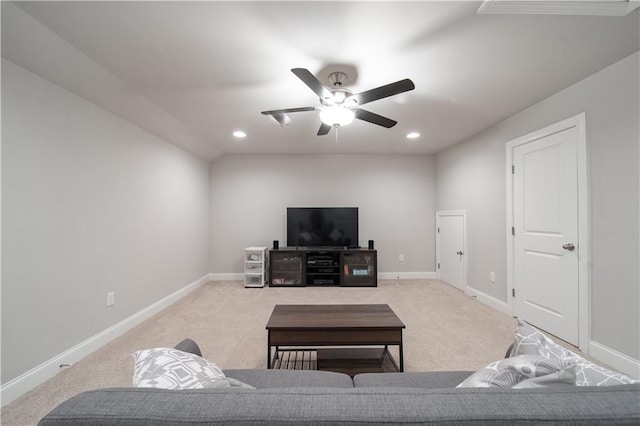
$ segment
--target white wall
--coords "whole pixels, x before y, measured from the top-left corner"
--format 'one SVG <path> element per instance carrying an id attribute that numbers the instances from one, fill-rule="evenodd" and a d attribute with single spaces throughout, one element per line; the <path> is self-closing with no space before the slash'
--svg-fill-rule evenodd
<path id="1" fill-rule="evenodd" d="M 467 209 L 467 285 L 499 303 L 506 303 L 507 288 L 506 283 L 506 246 L 505 223 L 506 218 L 505 195 L 505 168 L 504 141 L 496 135 L 484 134 L 454 146 L 436 156 L 437 184 L 437 210 L 448 210 Z M 490 272 L 495 272 L 496 281 L 492 284 L 489 280 Z"/>
<path id="2" fill-rule="evenodd" d="M 469 286 L 503 302 L 507 300 L 506 284 L 505 161 L 505 142 L 585 111 L 586 121 L 591 229 L 591 340 L 636 360 L 640 360 L 640 277 L 638 264 L 640 246 L 639 215 L 639 116 L 639 54 L 635 54 L 540 102 L 478 135 L 438 154 L 436 158 L 437 176 L 437 209 L 467 209 L 469 238 Z M 496 284 L 489 283 L 489 270 L 496 270 Z"/>
<path id="3" fill-rule="evenodd" d="M 7 382 L 201 278 L 209 272 L 209 164 L 8 61 L 2 61 L 2 384 Z M 106 308 L 106 294 L 115 291 L 115 305 Z"/>
<path id="4" fill-rule="evenodd" d="M 245 247 L 260 245 L 271 247 L 273 240 L 279 240 L 283 247 L 286 242 L 286 207 L 359 207 L 359 237 L 361 246 L 366 246 L 369 239 L 374 240 L 378 255 L 378 273 L 415 273 L 434 272 L 435 258 L 434 220 L 435 210 L 435 169 L 433 156 L 425 155 L 412 156 L 354 155 L 227 155 L 214 160 L 211 169 L 212 231 L 212 273 L 239 273 L 243 271 L 243 251 Z M 398 254 L 405 254 L 405 262 L 399 262 Z"/>

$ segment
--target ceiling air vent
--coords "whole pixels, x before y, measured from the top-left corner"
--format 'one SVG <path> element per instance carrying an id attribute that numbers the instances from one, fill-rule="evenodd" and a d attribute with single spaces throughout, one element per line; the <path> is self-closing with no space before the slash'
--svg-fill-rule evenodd
<path id="1" fill-rule="evenodd" d="M 589 1 L 552 1 L 534 0 L 530 1 L 522 0 L 485 0 L 479 8 L 477 13 L 486 14 L 537 14 L 560 15 L 583 15 L 606 16 L 624 16 L 636 9 L 640 5 L 640 0 L 611 0 Z"/>

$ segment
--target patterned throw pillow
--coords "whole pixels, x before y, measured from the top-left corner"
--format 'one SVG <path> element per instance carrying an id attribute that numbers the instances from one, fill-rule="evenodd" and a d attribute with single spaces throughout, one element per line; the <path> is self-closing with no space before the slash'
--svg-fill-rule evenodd
<path id="1" fill-rule="evenodd" d="M 626 384 L 640 382 L 622 374 L 611 370 L 593 363 L 583 358 L 571 351 L 559 345 L 539 331 L 527 323 L 519 319 L 518 320 L 514 344 L 510 356 L 515 357 L 526 354 L 533 355 L 539 355 L 551 360 L 555 360 L 571 362 L 576 364 L 576 386 L 606 386 Z"/>
<path id="2" fill-rule="evenodd" d="M 576 364 L 569 365 L 570 366 L 556 372 L 541 376 L 526 379 L 511 387 L 514 389 L 520 389 L 533 388 L 548 387 L 571 386 L 576 386 Z"/>
<path id="3" fill-rule="evenodd" d="M 154 348 L 137 351 L 132 354 L 135 362 L 133 381 L 133 387 L 146 387 L 168 389 L 226 388 L 232 386 L 218 366 L 196 355 L 174 349 L 164 348 Z"/>
<path id="4" fill-rule="evenodd" d="M 499 387 L 508 388 L 520 386 L 521 388 L 530 387 L 546 387 L 560 384 L 565 385 L 575 385 L 575 365 L 561 360 L 551 360 L 541 356 L 533 355 L 523 355 L 516 357 L 508 358 L 494 362 L 476 372 L 462 382 L 456 387 Z"/>

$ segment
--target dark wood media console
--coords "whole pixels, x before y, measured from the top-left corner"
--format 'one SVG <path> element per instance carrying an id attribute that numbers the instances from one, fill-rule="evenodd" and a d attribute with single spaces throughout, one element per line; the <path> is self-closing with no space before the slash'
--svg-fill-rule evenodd
<path id="1" fill-rule="evenodd" d="M 269 251 L 269 285 L 273 287 L 314 286 L 346 286 L 377 287 L 377 251 L 365 249 L 329 248 L 320 247 L 312 248 L 292 248 L 288 247 Z"/>

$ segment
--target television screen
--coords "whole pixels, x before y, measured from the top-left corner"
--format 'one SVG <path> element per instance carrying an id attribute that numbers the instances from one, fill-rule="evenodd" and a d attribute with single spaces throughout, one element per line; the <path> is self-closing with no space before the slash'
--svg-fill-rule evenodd
<path id="1" fill-rule="evenodd" d="M 358 207 L 295 208 L 291 207 L 287 209 L 287 246 L 292 247 L 298 246 L 307 247 L 358 247 Z"/>

